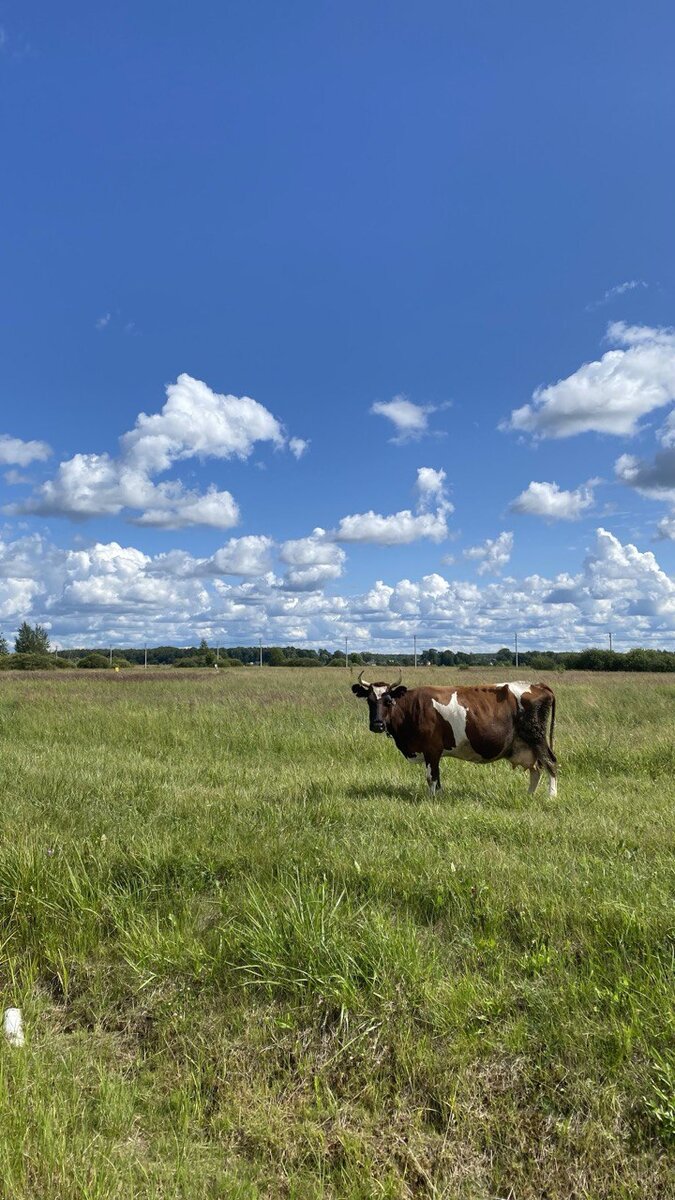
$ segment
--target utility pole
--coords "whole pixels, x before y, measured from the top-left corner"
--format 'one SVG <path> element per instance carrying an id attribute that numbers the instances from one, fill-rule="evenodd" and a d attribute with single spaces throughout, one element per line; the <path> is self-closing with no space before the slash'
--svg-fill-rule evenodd
<path id="1" fill-rule="evenodd" d="M 415 670 L 417 667 L 417 635 L 415 634 L 413 635 L 414 657 L 414 664 Z"/>
<path id="2" fill-rule="evenodd" d="M 612 641 L 613 636 L 611 630 L 608 635 L 609 639 L 609 649 L 611 653 L 613 648 Z"/>
<path id="3" fill-rule="evenodd" d="M 348 645 L 348 639 L 349 638 L 345 637 L 345 668 L 347 669 L 349 668 Z"/>
<path id="4" fill-rule="evenodd" d="M 519 664 L 518 640 L 518 634 L 516 631 L 515 636 L 515 667 L 518 668 Z"/>
<path id="5" fill-rule="evenodd" d="M 111 645 L 109 652 L 109 662 L 111 667 L 112 667 L 113 657 L 113 650 Z"/>
<path id="6" fill-rule="evenodd" d="M 263 664 L 263 657 L 262 640 L 261 636 L 259 639 L 259 667 L 262 668 Z"/>
<path id="7" fill-rule="evenodd" d="M 219 658 L 219 644 L 216 649 L 216 663 L 218 662 Z"/>
<path id="8" fill-rule="evenodd" d="M 147 669 L 147 642 L 144 647 L 144 669 L 148 670 Z"/>

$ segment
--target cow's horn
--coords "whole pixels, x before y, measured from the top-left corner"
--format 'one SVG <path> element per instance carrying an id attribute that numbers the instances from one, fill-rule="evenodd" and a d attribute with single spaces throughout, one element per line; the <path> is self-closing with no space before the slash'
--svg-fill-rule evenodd
<path id="1" fill-rule="evenodd" d="M 399 686 L 402 680 L 402 673 L 400 670 L 399 674 L 399 678 L 396 682 L 389 685 L 389 689 L 390 691 Z"/>
<path id="2" fill-rule="evenodd" d="M 363 679 L 363 673 L 364 675 L 363 669 L 359 674 L 358 678 L 358 682 L 361 686 L 368 687 L 368 688 L 372 686 L 368 681 Z"/>

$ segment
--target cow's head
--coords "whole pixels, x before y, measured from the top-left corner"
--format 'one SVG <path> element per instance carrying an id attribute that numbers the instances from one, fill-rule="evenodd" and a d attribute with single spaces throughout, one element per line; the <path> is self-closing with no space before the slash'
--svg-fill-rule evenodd
<path id="1" fill-rule="evenodd" d="M 363 671 L 358 677 L 358 683 L 352 686 L 352 690 L 355 695 L 367 700 L 369 709 L 369 727 L 371 732 L 378 733 L 386 732 L 396 701 L 407 692 L 407 688 L 401 685 L 401 674 L 397 683 L 391 684 L 381 682 L 371 683 L 363 679 Z"/>

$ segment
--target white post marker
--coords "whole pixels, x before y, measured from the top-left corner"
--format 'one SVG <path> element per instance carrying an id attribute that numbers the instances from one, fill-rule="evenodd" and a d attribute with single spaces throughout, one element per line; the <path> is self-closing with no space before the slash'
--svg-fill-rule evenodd
<path id="1" fill-rule="evenodd" d="M 25 1043 L 22 1015 L 20 1008 L 10 1007 L 5 1010 L 3 1020 L 3 1030 L 5 1037 L 9 1044 L 15 1047 L 23 1047 Z"/>

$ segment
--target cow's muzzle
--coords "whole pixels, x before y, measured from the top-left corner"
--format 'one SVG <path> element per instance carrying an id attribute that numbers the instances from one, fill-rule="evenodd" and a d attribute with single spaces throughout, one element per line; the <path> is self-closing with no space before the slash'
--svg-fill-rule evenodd
<path id="1" fill-rule="evenodd" d="M 384 721 L 376 719 L 370 723 L 370 731 L 374 733 L 381 733 L 385 732 L 386 726 Z"/>

